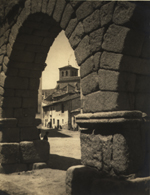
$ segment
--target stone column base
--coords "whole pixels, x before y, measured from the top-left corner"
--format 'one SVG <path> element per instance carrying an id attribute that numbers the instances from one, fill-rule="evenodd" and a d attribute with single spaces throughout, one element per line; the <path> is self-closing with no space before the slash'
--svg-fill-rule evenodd
<path id="1" fill-rule="evenodd" d="M 134 195 L 132 194 L 141 195 L 147 195 L 149 194 L 150 182 L 150 177 L 146 177 L 133 179 L 129 179 L 113 178 L 107 178 L 103 176 L 100 172 L 93 168 L 82 165 L 78 165 L 80 166 L 75 166 L 71 167 L 67 170 L 66 177 L 66 194 L 69 195 Z"/>
<path id="2" fill-rule="evenodd" d="M 123 176 L 127 177 L 127 175 L 135 174 L 139 176 L 148 176 L 146 175 L 139 175 L 139 173 L 142 173 L 145 160 L 146 145 L 145 140 L 145 132 L 142 127 L 142 125 L 144 122 L 143 113 L 139 111 L 115 111 L 111 112 L 89 113 L 80 114 L 76 116 L 76 121 L 80 127 L 81 132 L 80 136 L 81 144 L 81 163 L 86 166 L 89 166 L 95 168 L 101 172 L 103 172 L 111 177 L 118 176 Z"/>

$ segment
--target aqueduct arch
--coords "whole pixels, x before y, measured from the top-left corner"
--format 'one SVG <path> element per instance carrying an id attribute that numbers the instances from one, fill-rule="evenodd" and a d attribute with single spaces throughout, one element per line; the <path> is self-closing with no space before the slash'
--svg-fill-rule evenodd
<path id="1" fill-rule="evenodd" d="M 76 118 L 81 128 L 81 141 L 82 163 L 87 166 L 93 167 L 110 176 L 137 174 L 145 176 L 143 166 L 147 161 L 149 153 L 148 145 L 145 149 L 145 133 L 149 134 L 147 127 L 143 122 L 143 116 L 148 117 L 150 112 L 149 105 L 149 96 L 150 70 L 149 60 L 150 56 L 149 21 L 149 4 L 140 2 L 121 2 L 85 1 L 45 0 L 41 1 L 31 0 L 8 1 L 4 3 L 1 10 L 0 51 L 0 113 L 1 118 L 0 127 L 1 138 L 0 149 L 1 147 L 0 159 L 3 169 L 10 169 L 16 172 L 16 169 L 25 170 L 34 162 L 47 161 L 49 150 L 48 143 L 38 140 L 37 123 L 35 119 L 37 95 L 40 75 L 43 69 L 47 53 L 55 38 L 60 31 L 64 29 L 71 45 L 74 50 L 78 64 L 81 68 L 81 78 L 83 106 L 83 113 Z M 41 146 L 45 148 L 41 151 Z M 68 189 L 72 188 L 68 184 Z"/>

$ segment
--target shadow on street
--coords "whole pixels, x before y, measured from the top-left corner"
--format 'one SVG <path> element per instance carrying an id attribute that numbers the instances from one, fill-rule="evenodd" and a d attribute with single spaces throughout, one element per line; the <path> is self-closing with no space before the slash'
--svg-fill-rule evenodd
<path id="1" fill-rule="evenodd" d="M 48 129 L 44 130 L 46 129 L 41 129 L 41 137 L 44 137 L 45 133 L 48 132 L 49 132 L 48 135 L 48 137 L 71 137 L 68 135 L 64 134 L 59 131 L 61 130 L 53 129 Z"/>
<path id="2" fill-rule="evenodd" d="M 81 165 L 81 161 L 82 160 L 73 158 L 62 156 L 57 155 L 53 154 L 50 154 L 49 157 L 49 161 L 48 165 L 49 163 L 49 168 L 63 170 L 67 171 L 66 170 L 70 167 L 76 165 Z"/>

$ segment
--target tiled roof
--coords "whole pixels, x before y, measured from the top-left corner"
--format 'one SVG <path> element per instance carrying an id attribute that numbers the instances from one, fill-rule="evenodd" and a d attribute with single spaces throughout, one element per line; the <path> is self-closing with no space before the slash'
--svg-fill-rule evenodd
<path id="1" fill-rule="evenodd" d="M 45 106 L 42 107 L 45 107 L 59 103 L 68 101 L 74 99 L 78 98 L 79 96 L 80 98 L 80 94 L 79 93 L 75 93 L 77 94 L 69 95 L 57 101 L 54 101 L 50 103 Z"/>
<path id="2" fill-rule="evenodd" d="M 79 70 L 77 68 L 70 66 L 72 65 L 69 65 L 59 68 L 60 70 L 63 69 L 69 69 L 67 68 L 71 69 L 69 68 L 74 69 Z"/>
<path id="3" fill-rule="evenodd" d="M 56 88 L 52 89 L 48 89 L 42 90 L 42 94 L 44 95 L 45 93 L 45 100 L 48 96 L 52 95 L 55 89 Z"/>

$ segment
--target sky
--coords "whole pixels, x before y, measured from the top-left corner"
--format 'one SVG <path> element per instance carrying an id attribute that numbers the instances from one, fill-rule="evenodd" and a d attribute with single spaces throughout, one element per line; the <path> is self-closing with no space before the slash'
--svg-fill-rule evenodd
<path id="1" fill-rule="evenodd" d="M 79 69 L 79 67 L 76 62 L 73 49 L 72 49 L 68 40 L 65 35 L 64 31 L 61 31 L 57 37 L 56 38 L 51 47 L 47 56 L 46 62 L 47 66 L 43 72 L 42 75 L 42 89 L 50 89 L 55 88 L 59 79 L 59 70 L 58 68 L 68 65 L 68 61 L 69 61 L 69 65 L 71 65 L 74 67 Z"/>

